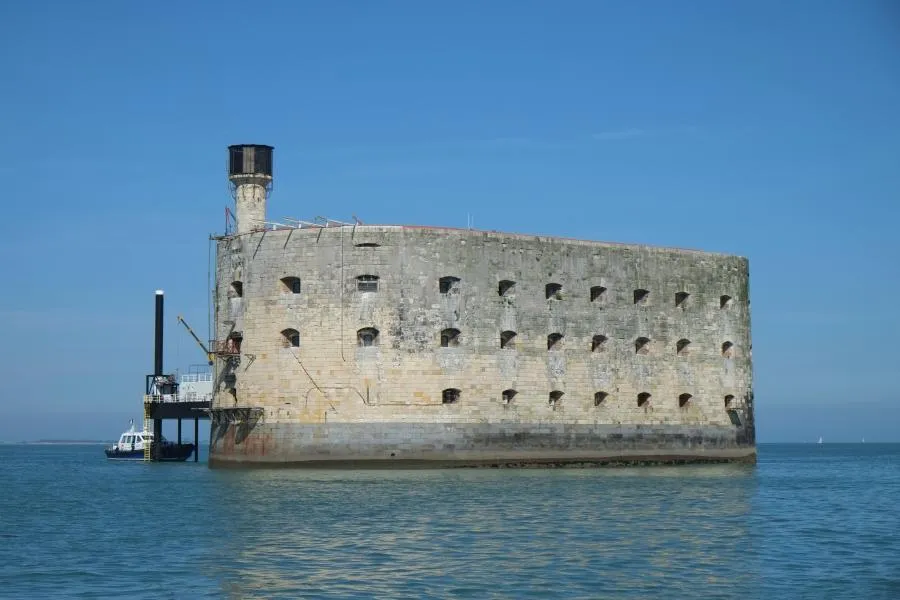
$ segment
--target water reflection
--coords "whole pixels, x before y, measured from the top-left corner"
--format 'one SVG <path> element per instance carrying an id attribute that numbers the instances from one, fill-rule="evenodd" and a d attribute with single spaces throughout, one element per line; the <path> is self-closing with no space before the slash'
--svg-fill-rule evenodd
<path id="1" fill-rule="evenodd" d="M 596 596 L 618 594 L 641 597 L 664 588 L 670 595 L 695 592 L 701 586 L 712 596 L 717 590 L 756 587 L 746 563 L 749 519 L 756 478 L 755 470 L 743 466 L 717 465 L 673 468 L 538 470 L 346 471 L 216 471 L 221 493 L 221 515 L 225 529 L 215 575 L 223 582 L 223 592 L 242 596 L 301 595 L 416 597 L 433 594 L 484 597 Z"/>

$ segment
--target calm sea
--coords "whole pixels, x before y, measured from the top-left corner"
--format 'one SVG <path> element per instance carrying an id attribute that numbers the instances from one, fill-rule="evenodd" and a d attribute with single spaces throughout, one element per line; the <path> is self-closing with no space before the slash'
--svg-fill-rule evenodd
<path id="1" fill-rule="evenodd" d="M 99 446 L 0 446 L 0 598 L 100 597 L 139 598 L 263 597 L 494 598 L 900 598 L 900 445 L 823 445 L 762 445 L 758 466 L 534 470 L 330 471 L 273 470 L 210 471 L 203 462 L 162 465 L 107 463 Z"/>

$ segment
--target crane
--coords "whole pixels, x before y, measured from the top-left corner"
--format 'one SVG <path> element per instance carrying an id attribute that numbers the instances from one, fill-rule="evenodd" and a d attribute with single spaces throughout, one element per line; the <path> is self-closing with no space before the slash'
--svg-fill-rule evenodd
<path id="1" fill-rule="evenodd" d="M 177 319 L 187 330 L 190 335 L 191 335 L 207 356 L 208 363 L 210 366 L 214 364 L 214 356 L 207 347 L 200 339 L 181 315 L 178 315 Z"/>

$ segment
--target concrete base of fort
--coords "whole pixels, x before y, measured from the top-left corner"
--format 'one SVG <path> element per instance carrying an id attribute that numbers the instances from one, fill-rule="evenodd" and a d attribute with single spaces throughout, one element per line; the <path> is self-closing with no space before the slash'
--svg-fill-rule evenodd
<path id="1" fill-rule="evenodd" d="M 211 467 L 259 467 L 282 466 L 317 468 L 380 468 L 582 466 L 630 464 L 663 464 L 729 462 L 756 463 L 756 450 L 751 433 L 741 428 L 712 426 L 529 424 L 341 423 L 324 424 L 260 423 L 253 424 L 224 423 L 213 426 L 209 462 Z"/>

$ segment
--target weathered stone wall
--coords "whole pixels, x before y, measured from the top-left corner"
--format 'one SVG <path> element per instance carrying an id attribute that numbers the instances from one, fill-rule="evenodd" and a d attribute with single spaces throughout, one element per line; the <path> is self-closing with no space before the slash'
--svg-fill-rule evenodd
<path id="1" fill-rule="evenodd" d="M 263 410 L 251 429 L 214 425 L 211 460 L 289 461 L 333 457 L 453 459 L 456 454 L 482 458 L 482 450 L 512 459 L 535 451 L 549 455 L 632 450 L 663 455 L 669 450 L 714 448 L 754 452 L 747 259 L 683 250 L 436 228 L 359 226 L 271 231 L 221 238 L 217 254 L 216 329 L 219 340 L 241 332 L 240 359 L 218 362 L 216 408 L 255 406 Z M 361 347 L 356 331 L 371 326 L 379 331 L 375 346 Z M 378 291 L 358 291 L 357 276 L 378 275 Z M 459 329 L 457 346 L 441 348 L 441 330 Z M 337 431 L 354 431 L 355 440 L 368 440 L 360 431 L 376 432 L 371 440 L 348 445 Z M 290 347 L 281 332 L 289 328 L 300 332 L 300 347 Z M 444 405 L 441 390 L 460 389 L 459 401 Z M 281 281 L 287 276 L 301 279 L 299 294 Z M 502 331 L 516 332 L 507 348 L 500 349 Z M 439 287 L 441 277 L 458 278 L 444 294 Z M 547 349 L 550 334 L 563 336 L 552 349 Z M 547 284 L 558 284 L 562 288 L 547 298 Z M 515 282 L 502 297 L 499 282 Z M 647 290 L 646 297 L 635 303 L 635 290 Z M 639 352 L 635 346 L 639 337 L 650 340 Z M 517 391 L 509 403 L 502 396 L 503 390 Z M 650 394 L 648 401 L 639 407 L 638 394 Z M 429 430 L 421 439 L 411 433 Z"/>

